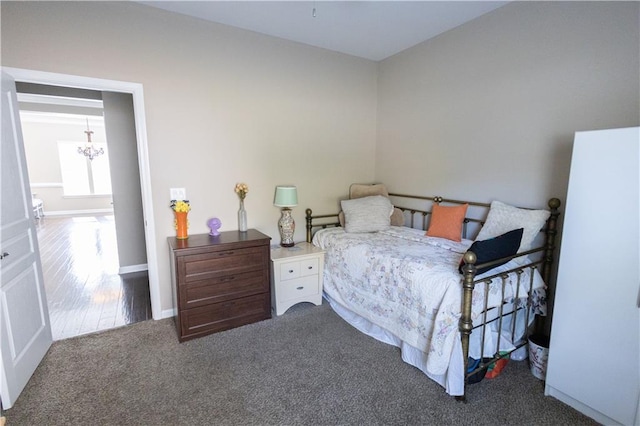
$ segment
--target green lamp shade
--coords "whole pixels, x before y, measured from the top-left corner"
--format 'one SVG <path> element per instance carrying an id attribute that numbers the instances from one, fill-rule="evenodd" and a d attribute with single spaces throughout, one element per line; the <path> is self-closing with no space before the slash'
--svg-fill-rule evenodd
<path id="1" fill-rule="evenodd" d="M 293 207 L 297 206 L 298 202 L 297 197 L 297 188 L 294 186 L 277 186 L 276 188 L 274 200 L 274 205 L 278 207 Z"/>

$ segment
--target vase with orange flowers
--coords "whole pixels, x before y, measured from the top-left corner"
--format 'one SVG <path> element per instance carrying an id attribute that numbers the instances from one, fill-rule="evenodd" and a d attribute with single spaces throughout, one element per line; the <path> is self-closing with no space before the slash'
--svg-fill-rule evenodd
<path id="1" fill-rule="evenodd" d="M 187 215 L 191 208 L 188 200 L 171 200 L 170 206 L 174 212 L 174 227 L 176 230 L 176 239 L 188 239 L 188 222 Z"/>

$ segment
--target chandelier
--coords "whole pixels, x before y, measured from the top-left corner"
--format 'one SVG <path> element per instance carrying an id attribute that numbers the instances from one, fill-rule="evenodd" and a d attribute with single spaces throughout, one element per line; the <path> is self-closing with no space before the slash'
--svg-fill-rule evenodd
<path id="1" fill-rule="evenodd" d="M 92 143 L 91 136 L 94 132 L 90 130 L 88 121 L 88 117 L 86 120 L 87 124 L 87 130 L 83 132 L 87 134 L 87 142 L 84 147 L 80 146 L 77 148 L 77 152 L 85 156 L 90 160 L 92 160 L 96 157 L 100 155 L 104 154 L 104 150 L 102 147 L 98 149 L 95 148 Z"/>

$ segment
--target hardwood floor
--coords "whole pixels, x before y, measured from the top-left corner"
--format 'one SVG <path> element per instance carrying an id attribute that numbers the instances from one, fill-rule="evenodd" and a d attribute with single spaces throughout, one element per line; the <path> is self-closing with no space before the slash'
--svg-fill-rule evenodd
<path id="1" fill-rule="evenodd" d="M 118 276 L 119 267 L 116 242 L 114 215 L 94 216 L 62 217 L 44 217 L 38 220 L 36 226 L 42 262 L 45 287 L 54 341 L 75 336 L 130 324 L 151 318 L 148 276 L 147 272 L 138 272 Z"/>

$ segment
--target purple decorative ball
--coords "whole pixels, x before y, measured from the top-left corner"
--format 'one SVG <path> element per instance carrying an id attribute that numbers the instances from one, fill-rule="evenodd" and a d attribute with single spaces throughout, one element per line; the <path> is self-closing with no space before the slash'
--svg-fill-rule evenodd
<path id="1" fill-rule="evenodd" d="M 213 236 L 217 236 L 220 234 L 219 229 L 222 224 L 219 218 L 213 217 L 215 218 L 212 218 L 207 221 L 207 225 L 210 229 L 210 231 L 209 235 Z"/>

